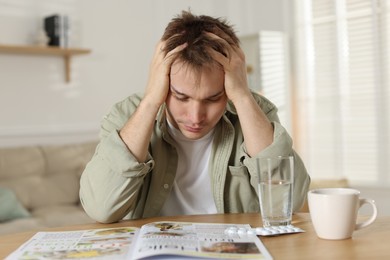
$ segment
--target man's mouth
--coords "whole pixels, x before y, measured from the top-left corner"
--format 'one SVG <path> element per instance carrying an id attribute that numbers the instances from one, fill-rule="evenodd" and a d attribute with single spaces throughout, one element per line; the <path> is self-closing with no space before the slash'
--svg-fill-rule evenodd
<path id="1" fill-rule="evenodd" d="M 203 128 L 201 127 L 195 127 L 187 126 L 185 125 L 184 127 L 186 131 L 190 132 L 197 133 L 201 132 Z"/>

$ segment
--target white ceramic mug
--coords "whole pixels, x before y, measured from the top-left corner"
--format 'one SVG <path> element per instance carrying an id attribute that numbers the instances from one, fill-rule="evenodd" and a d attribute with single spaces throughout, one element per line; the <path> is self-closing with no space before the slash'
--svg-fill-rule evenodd
<path id="1" fill-rule="evenodd" d="M 335 240 L 351 238 L 354 231 L 365 227 L 373 223 L 377 216 L 377 209 L 374 201 L 370 199 L 360 198 L 360 193 L 358 190 L 349 188 L 326 188 L 322 189 L 316 189 L 308 192 L 308 201 L 311 219 L 318 238 Z M 361 223 L 357 223 L 358 212 L 364 203 L 372 206 L 373 212 L 369 219 Z"/>

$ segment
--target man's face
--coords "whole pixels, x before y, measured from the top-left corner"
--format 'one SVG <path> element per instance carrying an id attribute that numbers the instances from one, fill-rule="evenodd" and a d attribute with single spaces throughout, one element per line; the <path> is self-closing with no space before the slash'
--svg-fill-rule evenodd
<path id="1" fill-rule="evenodd" d="M 225 110 L 227 99 L 224 88 L 224 72 L 220 67 L 216 66 L 212 68 L 204 68 L 200 73 L 177 61 L 172 65 L 170 75 L 170 90 L 166 101 L 167 107 L 167 115 L 169 122 L 179 129 L 184 136 L 189 139 L 194 140 L 198 139 L 204 136 L 212 130 L 221 118 Z"/>

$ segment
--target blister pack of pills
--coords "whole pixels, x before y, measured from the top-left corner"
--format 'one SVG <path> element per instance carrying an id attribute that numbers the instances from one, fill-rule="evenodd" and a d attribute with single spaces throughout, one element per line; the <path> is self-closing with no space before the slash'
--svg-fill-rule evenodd
<path id="1" fill-rule="evenodd" d="M 225 234 L 236 235 L 248 235 L 269 236 L 274 236 L 288 234 L 298 233 L 305 232 L 303 229 L 296 227 L 292 225 L 289 225 L 285 226 L 276 226 L 264 227 L 248 228 L 244 228 L 230 227 L 225 230 Z"/>

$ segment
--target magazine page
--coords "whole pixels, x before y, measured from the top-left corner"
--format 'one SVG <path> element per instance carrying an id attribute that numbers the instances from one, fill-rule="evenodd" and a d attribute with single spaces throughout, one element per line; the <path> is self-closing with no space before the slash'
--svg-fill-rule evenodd
<path id="1" fill-rule="evenodd" d="M 249 228 L 249 225 L 239 224 L 222 224 L 202 223 L 168 222 L 157 222 L 144 225 L 141 229 L 132 249 L 129 253 L 128 259 L 151 259 L 155 258 L 162 259 L 173 259 L 176 257 L 182 259 L 185 257 L 192 258 L 240 259 L 273 259 L 257 235 L 246 235 L 245 236 L 225 234 L 225 230 L 229 227 L 234 226 L 238 228 L 242 227 Z"/>
<path id="2" fill-rule="evenodd" d="M 131 244 L 139 228 L 131 227 L 122 227 L 118 228 L 113 228 L 97 229 L 77 231 L 47 232 L 37 232 L 34 236 L 5 259 L 7 260 L 33 260 L 74 259 L 97 259 L 101 260 L 106 259 L 126 259 Z"/>

